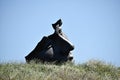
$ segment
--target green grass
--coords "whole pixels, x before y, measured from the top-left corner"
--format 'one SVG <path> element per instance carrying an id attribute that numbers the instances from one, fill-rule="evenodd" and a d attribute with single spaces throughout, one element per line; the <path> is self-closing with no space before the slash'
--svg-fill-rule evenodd
<path id="1" fill-rule="evenodd" d="M 40 63 L 39 64 L 35 64 L 34 62 L 29 63 L 31 64 L 23 63 L 1 63 L 0 66 L 0 80 L 120 80 L 120 67 L 116 67 L 110 64 L 105 63 L 100 61 L 94 60 L 87 62 L 83 64 L 79 64 L 75 65 L 74 63 L 68 63 L 57 65 L 48 63 L 44 64 Z"/>

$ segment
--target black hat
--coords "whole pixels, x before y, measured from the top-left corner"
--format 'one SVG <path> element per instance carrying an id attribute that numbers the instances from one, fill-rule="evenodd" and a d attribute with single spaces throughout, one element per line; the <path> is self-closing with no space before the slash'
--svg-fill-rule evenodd
<path id="1" fill-rule="evenodd" d="M 52 24 L 53 28 L 55 29 L 59 23 L 59 28 L 62 24 L 62 20 L 60 18 L 56 23 Z"/>

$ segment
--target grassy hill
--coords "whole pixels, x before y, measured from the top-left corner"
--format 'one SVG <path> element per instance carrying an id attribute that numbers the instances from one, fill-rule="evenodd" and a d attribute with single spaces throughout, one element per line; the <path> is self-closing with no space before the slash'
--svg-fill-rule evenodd
<path id="1" fill-rule="evenodd" d="M 67 63 L 59 65 L 56 65 L 52 63 L 51 65 L 50 63 L 42 64 L 43 63 L 36 64 L 33 62 L 29 63 L 31 64 L 23 63 L 1 63 L 0 66 L 0 80 L 120 80 L 120 68 L 118 67 L 116 67 L 110 64 L 106 64 L 106 63 L 99 61 L 94 60 L 87 62 L 83 64 L 79 64 L 75 65 L 74 63 Z"/>

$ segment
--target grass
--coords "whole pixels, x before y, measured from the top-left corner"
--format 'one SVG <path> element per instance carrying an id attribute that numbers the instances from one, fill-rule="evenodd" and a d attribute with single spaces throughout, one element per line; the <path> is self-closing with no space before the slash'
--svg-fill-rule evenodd
<path id="1" fill-rule="evenodd" d="M 1 63 L 0 66 L 0 80 L 120 80 L 120 67 L 116 67 L 110 64 L 105 63 L 101 61 L 93 60 L 82 64 L 78 64 L 76 65 L 73 63 L 66 63 L 58 65 L 56 65 L 53 63 L 49 63 L 41 64 L 43 63 L 36 64 L 33 62 L 29 63 L 31 64 L 23 63 Z"/>

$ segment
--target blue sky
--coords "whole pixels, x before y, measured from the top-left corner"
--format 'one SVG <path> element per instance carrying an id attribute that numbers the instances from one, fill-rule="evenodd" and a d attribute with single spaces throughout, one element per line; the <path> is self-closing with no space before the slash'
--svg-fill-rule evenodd
<path id="1" fill-rule="evenodd" d="M 24 57 L 31 52 L 43 36 L 47 36 L 53 33 L 54 29 L 53 31 L 51 24 L 55 22 L 59 19 L 61 18 L 63 22 L 62 28 L 64 33 L 68 36 L 69 40 L 75 45 L 75 49 L 71 52 L 73 52 L 74 59 L 76 63 L 82 63 L 87 61 L 91 59 L 96 59 L 100 60 L 120 66 L 120 1 L 118 0 L 58 0 L 7 0 L 0 0 L 0 61 L 3 62 L 12 62 L 16 61 L 25 62 L 25 61 Z"/>

